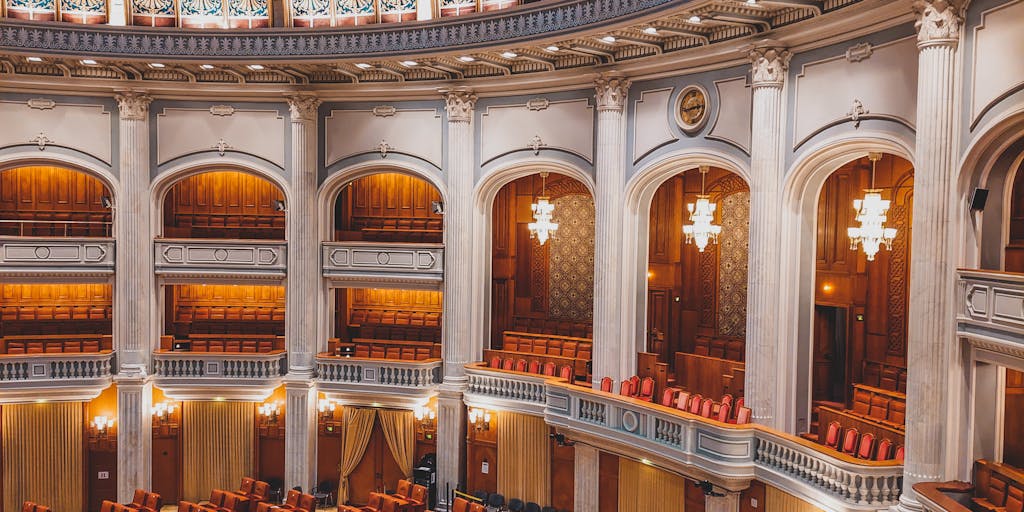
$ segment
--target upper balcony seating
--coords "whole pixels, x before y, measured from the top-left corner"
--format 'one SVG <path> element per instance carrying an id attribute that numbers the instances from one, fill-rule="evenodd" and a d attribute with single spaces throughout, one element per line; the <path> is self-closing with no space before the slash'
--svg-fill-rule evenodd
<path id="1" fill-rule="evenodd" d="M 42 505 L 29 501 L 25 501 L 22 506 L 21 512 L 51 512 L 51 509 L 47 506 Z"/>
<path id="2" fill-rule="evenodd" d="M 4 335 L 23 335 L 56 334 L 72 330 L 76 333 L 110 334 L 112 324 L 112 306 L 96 304 L 58 305 L 46 304 L 48 305 L 10 305 L 0 306 L 0 318 Z"/>
<path id="3" fill-rule="evenodd" d="M 285 217 L 282 213 L 274 214 L 249 214 L 243 215 L 235 213 L 224 214 L 203 212 L 201 213 L 176 213 L 173 217 L 173 223 L 164 227 L 164 237 L 169 238 L 237 239 L 280 240 L 285 239 Z"/>
<path id="4" fill-rule="evenodd" d="M 895 440 L 887 436 L 879 438 L 874 432 L 860 432 L 857 426 L 844 426 L 837 420 L 830 420 L 824 434 L 821 438 L 821 444 L 857 458 L 876 461 L 895 460 L 902 461 L 904 452 L 902 435 Z"/>
<path id="5" fill-rule="evenodd" d="M 549 376 L 557 376 L 571 382 L 575 381 L 575 374 L 572 366 L 566 365 L 559 367 L 553 362 L 549 361 L 542 363 L 537 359 L 532 358 L 526 359 L 522 358 L 518 359 L 506 358 L 502 359 L 499 355 L 494 355 L 488 358 L 490 368 L 510 370 L 542 375 Z M 489 352 L 501 352 L 497 351 L 485 350 L 485 354 Z"/>
<path id="6" fill-rule="evenodd" d="M 520 358 L 525 354 L 537 359 L 542 365 L 550 361 L 557 366 L 572 365 L 575 375 L 584 376 L 588 374 L 586 366 L 591 359 L 592 349 L 592 339 L 565 336 L 524 332 L 506 331 L 503 335 L 502 350 L 487 350 L 485 356 L 488 360 L 495 355 L 505 357 Z"/>
<path id="7" fill-rule="evenodd" d="M 676 385 L 684 389 L 699 391 L 710 396 L 720 396 L 726 394 L 730 394 L 738 396 L 744 394 L 744 385 L 745 363 L 738 361 L 725 359 L 717 357 L 677 352 L 675 358 Z"/>
<path id="8" fill-rule="evenodd" d="M 906 406 L 906 394 L 894 391 L 890 391 L 861 384 L 853 384 L 853 406 L 847 411 L 902 429 L 905 422 Z"/>
<path id="9" fill-rule="evenodd" d="M 441 343 L 414 341 L 394 341 L 390 340 L 354 339 L 350 342 L 342 342 L 336 338 L 330 338 L 328 342 L 328 352 L 322 355 L 332 356 L 337 355 L 349 355 L 353 357 L 362 358 L 414 361 L 441 358 Z M 349 349 L 352 353 L 346 353 Z"/>
<path id="10" fill-rule="evenodd" d="M 187 338 L 193 333 L 224 334 L 283 334 L 285 315 L 285 306 L 266 306 L 238 305 L 220 306 L 198 305 L 177 305 L 173 325 L 174 335 L 179 338 Z"/>
<path id="11" fill-rule="evenodd" d="M 362 241 L 390 242 L 427 243 L 442 243 L 443 237 L 442 218 L 394 218 L 353 216 L 352 221 L 352 229 L 359 232 Z"/>
<path id="12" fill-rule="evenodd" d="M 575 322 L 542 318 L 534 318 L 517 316 L 513 318 L 513 331 L 529 333 L 544 333 L 554 335 L 588 339 L 593 339 L 593 327 L 591 323 Z"/>
<path id="13" fill-rule="evenodd" d="M 869 360 L 864 360 L 862 366 L 862 380 L 864 384 L 885 390 L 906 393 L 907 377 L 907 367 Z"/>
<path id="14" fill-rule="evenodd" d="M 922 482 L 914 485 L 914 489 L 923 499 L 925 503 L 932 502 L 949 512 L 1024 512 L 1024 472 L 1011 466 L 982 459 L 975 461 L 973 473 L 973 485 L 962 482 Z"/>
<path id="15" fill-rule="evenodd" d="M 109 211 L 98 212 L 94 211 L 36 211 L 30 210 L 18 211 L 0 210 L 0 236 L 74 237 L 112 237 L 111 215 Z"/>
<path id="16" fill-rule="evenodd" d="M 136 489 L 131 503 L 127 504 L 120 504 L 108 500 L 104 500 L 101 505 L 101 512 L 159 512 L 163 504 L 163 498 L 158 494 L 146 491 L 142 489 Z"/>
<path id="17" fill-rule="evenodd" d="M 11 335 L 0 338 L 0 354 L 9 355 L 68 353 L 108 353 L 113 350 L 112 335 L 82 334 L 53 334 L 51 335 Z"/>
<path id="18" fill-rule="evenodd" d="M 441 342 L 441 312 L 414 311 L 385 309 L 353 308 L 350 315 L 348 329 L 352 338 L 379 340 L 418 341 Z"/>
<path id="19" fill-rule="evenodd" d="M 745 343 L 743 338 L 718 338 L 706 336 L 695 336 L 694 354 L 712 357 L 734 361 L 745 361 Z"/>
<path id="20" fill-rule="evenodd" d="M 174 351 L 174 345 L 183 341 L 187 343 L 187 349 L 179 348 L 175 351 L 205 352 L 216 353 L 255 353 L 264 354 L 273 353 L 285 350 L 285 342 L 283 336 L 263 334 L 190 334 L 186 340 L 177 339 L 173 336 L 165 335 L 160 337 L 160 351 Z"/>

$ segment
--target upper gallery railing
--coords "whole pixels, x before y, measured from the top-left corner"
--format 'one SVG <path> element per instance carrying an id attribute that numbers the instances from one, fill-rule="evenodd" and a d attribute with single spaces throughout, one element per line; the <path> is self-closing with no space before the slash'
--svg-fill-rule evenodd
<path id="1" fill-rule="evenodd" d="M 0 274 L 25 273 L 110 274 L 114 272 L 115 242 L 108 238 L 96 238 L 0 237 Z"/>
<path id="2" fill-rule="evenodd" d="M 670 408 L 569 383 L 558 378 L 487 368 L 484 363 L 466 365 L 469 382 L 464 401 L 471 406 L 509 408 L 526 413 L 543 414 L 548 424 L 611 442 L 624 444 L 653 459 L 667 459 L 677 464 L 694 467 L 696 473 L 713 474 L 727 480 L 759 479 L 828 510 L 839 511 L 879 510 L 897 504 L 902 488 L 903 465 L 896 461 L 870 461 L 855 458 L 798 437 L 753 424 L 741 425 L 727 424 Z"/>
<path id="3" fill-rule="evenodd" d="M 317 378 L 321 390 L 326 391 L 381 396 L 385 394 L 401 395 L 416 398 L 426 397 L 433 393 L 441 382 L 441 372 L 442 362 L 439 358 L 414 361 L 331 356 L 321 353 L 317 358 Z"/>
<path id="4" fill-rule="evenodd" d="M 161 274 L 202 274 L 257 275 L 275 277 L 283 277 L 286 271 L 287 257 L 287 243 L 282 241 L 235 240 L 163 239 L 157 239 L 154 244 L 156 273 Z"/>
<path id="5" fill-rule="evenodd" d="M 108 351 L 97 353 L 49 353 L 0 356 L 0 383 L 5 384 L 25 383 L 31 385 L 89 385 L 109 382 L 112 374 L 114 353 Z"/>
<path id="6" fill-rule="evenodd" d="M 386 281 L 400 281 L 407 284 L 418 284 L 430 286 L 439 286 L 443 278 L 444 244 L 416 243 L 361 242 L 323 242 L 322 247 L 322 268 L 324 276 L 336 280 L 371 283 Z"/>
<path id="7" fill-rule="evenodd" d="M 1024 274 L 962 269 L 958 271 L 958 290 L 956 308 L 958 334 L 976 348 L 1017 358 L 1024 358 Z"/>

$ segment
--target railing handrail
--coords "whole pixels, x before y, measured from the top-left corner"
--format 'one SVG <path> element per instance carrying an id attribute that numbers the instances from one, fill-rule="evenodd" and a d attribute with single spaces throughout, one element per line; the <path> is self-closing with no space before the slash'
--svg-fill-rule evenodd
<path id="1" fill-rule="evenodd" d="M 250 360 L 267 360 L 278 359 L 287 354 L 286 350 L 281 349 L 268 352 L 258 353 L 234 352 L 204 352 L 176 351 L 158 350 L 153 352 L 154 358 L 161 359 L 227 359 Z"/>
<path id="2" fill-rule="evenodd" d="M 346 356 L 338 356 L 321 353 L 316 356 L 317 362 L 329 363 L 344 363 L 348 362 L 356 364 L 371 365 L 384 365 L 397 367 L 418 368 L 435 366 L 444 361 L 440 358 L 431 358 L 419 360 L 408 360 Z"/>
<path id="3" fill-rule="evenodd" d="M 188 245 L 241 245 L 280 246 L 287 245 L 287 240 L 283 239 L 246 239 L 224 238 L 168 238 L 160 236 L 155 236 L 154 243 L 172 243 Z"/>
<path id="4" fill-rule="evenodd" d="M 0 354 L 0 361 L 5 361 L 16 362 L 21 360 L 34 362 L 45 361 L 63 361 L 86 360 L 96 359 L 97 360 L 107 359 L 114 355 L 116 351 L 112 350 L 104 350 L 99 352 L 77 352 L 45 353 L 23 354 Z"/>
<path id="5" fill-rule="evenodd" d="M 64 233 L 66 238 L 69 226 L 81 225 L 102 227 L 104 230 L 104 237 L 112 237 L 113 220 L 107 221 L 89 221 L 67 220 L 45 219 L 0 219 L 0 224 L 11 224 L 18 225 L 20 232 L 19 237 L 43 238 L 45 235 L 38 237 L 31 235 L 25 235 L 26 224 L 33 224 L 56 225 L 63 226 Z"/>
<path id="6" fill-rule="evenodd" d="M 416 247 L 428 249 L 444 249 L 444 243 L 407 242 L 389 241 L 384 242 L 362 241 L 323 241 L 322 244 L 329 247 L 343 247 L 347 246 L 360 247 L 379 247 L 412 248 Z"/>

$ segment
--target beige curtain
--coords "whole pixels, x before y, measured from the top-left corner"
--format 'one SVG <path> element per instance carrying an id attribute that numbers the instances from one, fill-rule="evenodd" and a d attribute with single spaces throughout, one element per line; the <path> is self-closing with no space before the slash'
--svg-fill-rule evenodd
<path id="1" fill-rule="evenodd" d="M 183 486 L 183 500 L 198 501 L 208 499 L 212 489 L 236 490 L 243 477 L 251 476 L 254 470 L 255 430 L 254 426 L 256 405 L 252 402 L 200 401 L 185 401 L 182 408 Z"/>
<path id="2" fill-rule="evenodd" d="M 524 414 L 498 412 L 496 425 L 498 454 L 497 461 L 497 490 L 507 498 L 518 498 L 526 502 L 532 501 L 544 506 L 549 505 L 551 496 L 551 452 L 548 427 L 543 418 Z"/>
<path id="3" fill-rule="evenodd" d="M 416 432 L 415 420 L 413 411 L 407 410 L 387 410 L 381 409 L 378 413 L 382 427 L 387 443 L 394 458 L 406 478 L 411 477 L 413 468 L 415 454 Z"/>
<path id="4" fill-rule="evenodd" d="M 766 486 L 765 506 L 765 510 L 771 511 L 776 510 L 783 510 L 789 512 L 824 512 L 823 510 L 772 486 Z"/>
<path id="5" fill-rule="evenodd" d="M 79 511 L 83 509 L 84 492 L 83 485 L 83 438 L 85 427 L 83 404 L 79 402 L 6 405 L 2 406 L 3 499 L 4 511 L 20 511 L 23 501 L 31 501 L 47 506 L 56 511 Z"/>
<path id="6" fill-rule="evenodd" d="M 355 469 L 361 461 L 373 429 L 376 413 L 375 409 L 369 408 L 344 407 L 343 412 L 344 433 L 342 448 L 342 459 L 339 468 L 340 472 L 338 496 L 338 504 L 348 503 L 349 495 L 349 486 L 348 477 Z"/>
<path id="7" fill-rule="evenodd" d="M 619 458 L 618 507 L 618 512 L 683 512 L 684 508 L 686 479 L 643 463 L 624 458 Z M 767 508 L 766 510 L 789 510 Z"/>

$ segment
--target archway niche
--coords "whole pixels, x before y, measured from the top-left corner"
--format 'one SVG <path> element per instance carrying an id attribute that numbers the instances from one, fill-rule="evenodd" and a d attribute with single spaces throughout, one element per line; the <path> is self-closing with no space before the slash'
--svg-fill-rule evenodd
<path id="1" fill-rule="evenodd" d="M 285 223 L 287 207 L 283 191 L 273 182 L 255 174 L 236 170 L 210 170 L 185 177 L 175 182 L 166 193 L 163 204 L 163 238 L 279 240 L 285 240 Z"/>

